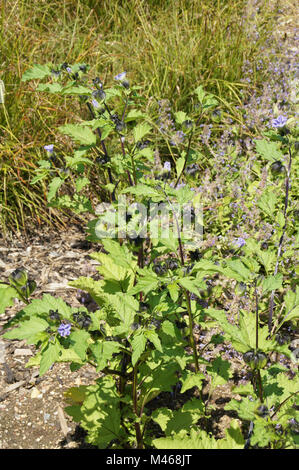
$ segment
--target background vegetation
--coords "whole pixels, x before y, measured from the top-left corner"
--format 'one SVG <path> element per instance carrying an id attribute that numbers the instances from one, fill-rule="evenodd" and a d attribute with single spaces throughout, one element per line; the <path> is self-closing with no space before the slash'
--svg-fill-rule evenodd
<path id="1" fill-rule="evenodd" d="M 244 116 L 239 107 L 254 90 L 258 90 L 267 78 L 267 67 L 258 66 L 261 60 L 261 52 L 271 37 L 278 6 L 266 0 L 259 2 L 259 7 L 246 0 L 223 1 L 209 0 L 126 0 L 122 1 L 72 0 L 2 0 L 1 5 L 0 31 L 1 63 L 0 79 L 6 84 L 5 105 L 0 105 L 0 220 L 3 232 L 27 229 L 29 218 L 36 224 L 62 222 L 58 215 L 46 208 L 46 197 L 43 185 L 32 187 L 30 183 L 37 162 L 41 157 L 44 145 L 51 141 L 64 146 L 68 144 L 54 130 L 60 125 L 70 121 L 78 114 L 78 105 L 68 99 L 33 93 L 34 85 L 21 82 L 22 74 L 32 65 L 38 63 L 87 62 L 91 67 L 91 75 L 99 76 L 107 86 L 112 80 L 114 75 L 124 70 L 128 71 L 131 82 L 142 86 L 145 96 L 154 113 L 157 100 L 166 99 L 170 100 L 173 111 L 184 109 L 187 113 L 192 104 L 190 94 L 200 83 L 208 91 L 216 94 L 223 106 L 223 111 L 240 124 L 244 124 Z M 244 79 L 245 69 L 252 71 L 250 81 Z M 271 55 L 265 58 L 271 62 Z"/>

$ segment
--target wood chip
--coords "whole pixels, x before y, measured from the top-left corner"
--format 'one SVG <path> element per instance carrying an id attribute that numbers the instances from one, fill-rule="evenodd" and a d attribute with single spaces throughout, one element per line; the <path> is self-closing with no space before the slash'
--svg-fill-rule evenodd
<path id="1" fill-rule="evenodd" d="M 8 393 L 22 386 L 27 382 L 23 380 L 18 382 L 17 382 L 5 388 L 7 389 L 4 390 L 4 394 Z"/>
<path id="2" fill-rule="evenodd" d="M 63 410 L 59 405 L 57 409 L 58 411 L 58 416 L 60 424 L 61 429 L 64 436 L 67 437 L 69 430 L 66 419 L 65 418 Z"/>

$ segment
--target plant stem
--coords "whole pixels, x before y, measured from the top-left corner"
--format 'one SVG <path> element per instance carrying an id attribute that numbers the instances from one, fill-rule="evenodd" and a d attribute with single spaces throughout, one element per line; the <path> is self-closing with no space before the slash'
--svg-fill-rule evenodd
<path id="1" fill-rule="evenodd" d="M 120 139 L 122 151 L 123 156 L 125 159 L 125 152 L 124 143 L 121 135 L 120 138 Z M 133 186 L 133 182 L 129 171 L 128 169 L 127 172 L 129 183 L 130 186 Z"/>
<path id="2" fill-rule="evenodd" d="M 106 159 L 110 161 L 110 157 L 109 157 L 107 149 L 105 145 L 105 143 L 102 139 L 102 136 L 100 128 L 97 128 L 96 131 L 98 134 L 101 144 Z M 87 102 L 87 105 L 91 115 L 92 116 L 94 120 L 96 117 L 89 102 Z M 109 181 L 112 185 L 113 184 L 113 180 L 111 170 L 108 166 L 107 170 L 108 170 Z"/>
<path id="3" fill-rule="evenodd" d="M 193 127 L 192 129 L 189 136 L 188 144 L 185 161 L 184 160 L 184 165 L 180 174 L 177 179 L 176 184 L 175 182 L 174 188 L 176 188 L 180 180 L 180 179 L 183 175 L 187 164 L 190 148 L 193 135 L 194 131 Z M 202 112 L 196 122 L 194 127 L 196 128 L 200 121 Z"/>
<path id="4" fill-rule="evenodd" d="M 137 366 L 135 365 L 133 369 L 133 381 L 132 390 L 133 406 L 134 412 L 137 418 L 139 418 L 138 412 L 137 395 Z M 139 449 L 143 449 L 143 440 L 141 431 L 140 424 L 139 422 L 135 422 L 134 426 L 135 428 L 137 444 L 137 448 Z"/>
<path id="5" fill-rule="evenodd" d="M 190 293 L 185 289 L 184 289 L 189 319 L 189 337 L 191 348 L 192 346 L 194 360 L 195 364 L 195 368 L 196 372 L 199 372 L 199 367 L 197 351 L 195 342 L 193 334 L 193 321 L 191 308 L 190 299 Z"/>
<path id="6" fill-rule="evenodd" d="M 258 392 L 261 403 L 263 403 L 264 402 L 263 397 L 263 390 L 261 376 L 259 368 L 257 371 L 258 390 Z"/>
<path id="7" fill-rule="evenodd" d="M 185 159 L 184 164 L 184 165 L 181 172 L 178 176 L 176 182 L 174 186 L 174 188 L 176 188 L 180 180 L 180 179 L 184 173 L 187 163 L 192 139 L 193 135 L 193 128 L 189 136 L 188 145 Z"/>
<path id="8" fill-rule="evenodd" d="M 290 395 L 284 400 L 280 403 L 274 412 L 270 417 L 272 419 L 283 405 L 284 405 L 286 401 L 290 399 L 291 397 L 299 393 L 299 391 L 295 391 L 297 392 L 294 392 Z"/>
<path id="9" fill-rule="evenodd" d="M 257 283 L 255 279 L 255 292 L 256 310 L 256 344 L 255 351 L 257 354 L 258 348 L 258 334 L 259 322 L 258 305 L 258 300 L 257 287 Z"/>
<path id="10" fill-rule="evenodd" d="M 190 298 L 190 294 L 188 290 L 184 289 L 189 319 L 189 335 L 190 345 L 193 351 L 193 355 L 195 363 L 195 369 L 197 373 L 199 369 L 199 368 L 197 352 L 196 346 L 193 334 L 193 320 L 191 308 Z M 173 209 L 173 212 L 176 223 L 178 235 L 179 248 L 181 263 L 183 267 L 185 264 L 183 248 L 180 233 L 180 229 L 175 211 Z M 166 198 L 171 207 L 173 208 L 173 207 L 165 192 Z"/>
<path id="11" fill-rule="evenodd" d="M 289 199 L 289 191 L 290 177 L 292 161 L 292 154 L 289 146 L 289 161 L 287 169 L 287 174 L 285 184 L 285 193 L 284 216 L 284 225 L 281 237 L 280 237 L 277 256 L 276 263 L 274 271 L 274 275 L 278 273 L 279 259 L 281 254 L 283 241 L 285 235 L 287 223 L 287 211 Z M 269 334 L 271 334 L 272 328 L 272 323 L 274 307 L 274 296 L 275 292 L 274 290 L 271 292 L 269 309 L 268 328 Z"/>

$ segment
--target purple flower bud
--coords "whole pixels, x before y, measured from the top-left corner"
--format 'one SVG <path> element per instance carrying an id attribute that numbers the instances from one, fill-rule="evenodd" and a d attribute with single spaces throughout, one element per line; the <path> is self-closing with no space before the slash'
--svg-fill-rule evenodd
<path id="1" fill-rule="evenodd" d="M 71 331 L 71 324 L 67 323 L 61 323 L 61 324 L 58 329 L 58 333 L 63 337 L 69 336 Z"/>

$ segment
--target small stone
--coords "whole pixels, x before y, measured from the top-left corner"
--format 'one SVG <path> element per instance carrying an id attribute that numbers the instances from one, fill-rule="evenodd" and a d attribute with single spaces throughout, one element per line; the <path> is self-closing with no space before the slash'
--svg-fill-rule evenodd
<path id="1" fill-rule="evenodd" d="M 32 390 L 30 397 L 33 399 L 36 398 L 40 399 L 41 397 L 42 399 L 42 394 L 35 386 Z"/>
<path id="2" fill-rule="evenodd" d="M 5 363 L 5 352 L 6 344 L 4 342 L 0 340 L 0 364 L 3 363 Z"/>
<path id="3" fill-rule="evenodd" d="M 14 356 L 32 356 L 33 354 L 31 350 L 29 349 L 15 349 L 14 354 Z"/>

